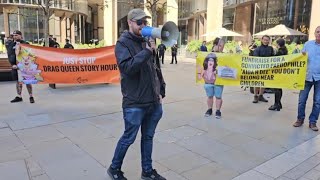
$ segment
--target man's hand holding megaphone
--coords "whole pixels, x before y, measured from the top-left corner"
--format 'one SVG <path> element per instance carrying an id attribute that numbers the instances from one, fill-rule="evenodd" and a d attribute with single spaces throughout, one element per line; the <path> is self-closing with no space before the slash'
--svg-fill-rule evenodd
<path id="1" fill-rule="evenodd" d="M 146 48 L 150 50 L 152 53 L 156 48 L 156 44 L 154 39 L 152 38 L 148 38 L 148 42 L 146 44 Z"/>

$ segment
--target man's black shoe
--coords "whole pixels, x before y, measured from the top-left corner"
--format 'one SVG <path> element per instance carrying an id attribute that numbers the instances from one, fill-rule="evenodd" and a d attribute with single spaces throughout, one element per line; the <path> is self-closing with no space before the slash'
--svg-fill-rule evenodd
<path id="1" fill-rule="evenodd" d="M 108 174 L 112 180 L 127 180 L 127 178 L 125 178 L 123 174 L 125 174 L 119 169 L 114 169 L 110 166 L 107 171 Z"/>
<path id="2" fill-rule="evenodd" d="M 144 180 L 165 180 L 167 179 L 158 174 L 156 170 L 154 168 L 152 171 L 148 173 L 144 172 L 142 172 L 141 179 Z"/>
<path id="3" fill-rule="evenodd" d="M 31 103 L 35 103 L 34 98 L 32 97 L 29 98 L 30 102 Z"/>
<path id="4" fill-rule="evenodd" d="M 212 115 L 212 108 L 211 108 L 207 110 L 205 114 L 205 117 L 208 117 Z"/>
<path id="5" fill-rule="evenodd" d="M 15 97 L 12 101 L 11 99 L 11 103 L 14 103 L 23 101 L 22 97 L 17 97 L 19 96 Z"/>

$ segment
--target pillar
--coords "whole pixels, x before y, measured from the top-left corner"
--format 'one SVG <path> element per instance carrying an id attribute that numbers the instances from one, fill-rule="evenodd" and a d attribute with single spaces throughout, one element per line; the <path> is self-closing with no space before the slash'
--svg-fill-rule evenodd
<path id="1" fill-rule="evenodd" d="M 196 20 L 195 18 L 191 18 L 190 20 L 189 18 L 187 25 L 188 23 L 187 27 L 188 31 L 188 41 L 196 40 L 195 39 L 195 32 L 196 24 Z"/>
<path id="2" fill-rule="evenodd" d="M 3 8 L 4 23 L 4 29 L 6 38 L 7 37 L 10 35 L 9 24 L 8 12 L 6 8 Z"/>
<path id="3" fill-rule="evenodd" d="M 78 16 L 78 19 L 79 23 L 78 24 L 79 28 L 78 26 L 78 31 L 79 43 L 83 43 L 82 35 L 83 31 L 83 27 L 82 29 L 83 26 L 82 15 L 78 14 L 80 15 L 76 15 Z"/>
<path id="4" fill-rule="evenodd" d="M 147 15 L 151 17 L 152 17 L 152 13 L 152 12 L 148 10 L 147 5 L 147 3 L 148 5 L 147 0 L 144 0 L 144 10 Z M 147 20 L 150 26 L 151 24 L 152 26 L 152 18 L 151 19 L 147 19 Z"/>
<path id="5" fill-rule="evenodd" d="M 105 28 L 104 29 L 103 28 L 105 45 L 109 46 L 115 44 L 118 37 L 117 36 L 117 0 L 112 0 L 114 1 L 104 1 L 103 18 L 104 23 L 103 23 Z"/>
<path id="6" fill-rule="evenodd" d="M 54 18 L 54 34 L 53 34 L 56 39 L 57 37 L 57 42 L 61 42 L 61 26 L 60 17 L 56 16 Z"/>
<path id="7" fill-rule="evenodd" d="M 74 17 L 73 15 L 70 19 L 70 30 L 71 34 L 70 32 L 71 41 L 72 43 L 76 43 L 75 40 L 75 28 Z"/>
<path id="8" fill-rule="evenodd" d="M 98 6 L 97 12 L 98 10 L 97 21 L 97 39 L 101 40 L 104 39 L 104 29 L 104 25 L 106 25 L 105 27 L 106 27 L 110 26 L 107 24 L 103 24 L 105 23 L 104 20 L 104 8 L 100 6 Z"/>
<path id="9" fill-rule="evenodd" d="M 312 0 L 311 18 L 310 21 L 309 36 L 309 40 L 314 40 L 315 38 L 314 34 L 315 30 L 318 26 L 320 26 L 319 20 L 318 19 L 320 16 L 320 10 L 319 12 L 320 4 L 320 0 Z"/>
<path id="10" fill-rule="evenodd" d="M 168 21 L 171 21 L 177 24 L 178 24 L 178 1 L 176 0 L 167 0 L 167 4 L 166 13 L 164 21 L 164 23 Z"/>
<path id="11" fill-rule="evenodd" d="M 61 37 L 60 42 L 64 43 L 66 38 L 67 38 L 67 18 L 68 17 L 65 16 L 61 17 L 60 26 L 61 27 L 60 31 Z"/>
<path id="12" fill-rule="evenodd" d="M 207 3 L 207 26 L 206 31 L 207 33 L 215 31 L 217 29 L 222 27 L 223 13 L 223 0 L 208 0 Z M 213 40 L 214 37 L 210 36 L 207 36 L 206 38 L 207 42 L 209 40 Z"/>
<path id="13" fill-rule="evenodd" d="M 205 15 L 206 14 L 202 13 L 200 14 L 199 15 L 199 40 L 204 40 L 205 37 L 201 36 L 206 33 L 206 27 L 205 29 L 206 20 Z"/>

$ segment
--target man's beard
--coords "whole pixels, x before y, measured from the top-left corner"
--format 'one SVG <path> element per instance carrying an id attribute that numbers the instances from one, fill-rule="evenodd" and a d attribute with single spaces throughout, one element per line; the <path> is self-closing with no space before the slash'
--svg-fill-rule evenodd
<path id="1" fill-rule="evenodd" d="M 141 31 L 140 29 L 137 29 L 133 31 L 135 35 L 140 36 L 141 36 L 140 30 Z"/>

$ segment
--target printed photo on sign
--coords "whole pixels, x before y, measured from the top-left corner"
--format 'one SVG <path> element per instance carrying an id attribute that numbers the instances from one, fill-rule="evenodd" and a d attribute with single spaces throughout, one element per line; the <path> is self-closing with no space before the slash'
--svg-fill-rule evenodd
<path id="1" fill-rule="evenodd" d="M 237 79 L 237 70 L 235 68 L 231 68 L 226 66 L 219 66 L 218 69 L 218 77 L 223 78 Z"/>
<path id="2" fill-rule="evenodd" d="M 38 65 L 36 62 L 37 57 L 35 55 L 30 48 L 23 48 L 21 51 L 21 52 L 17 58 L 18 64 L 17 63 L 18 71 L 18 81 L 23 83 L 26 84 L 36 84 L 40 81 L 43 81 L 43 79 L 41 75 L 41 71 L 38 67 Z"/>

